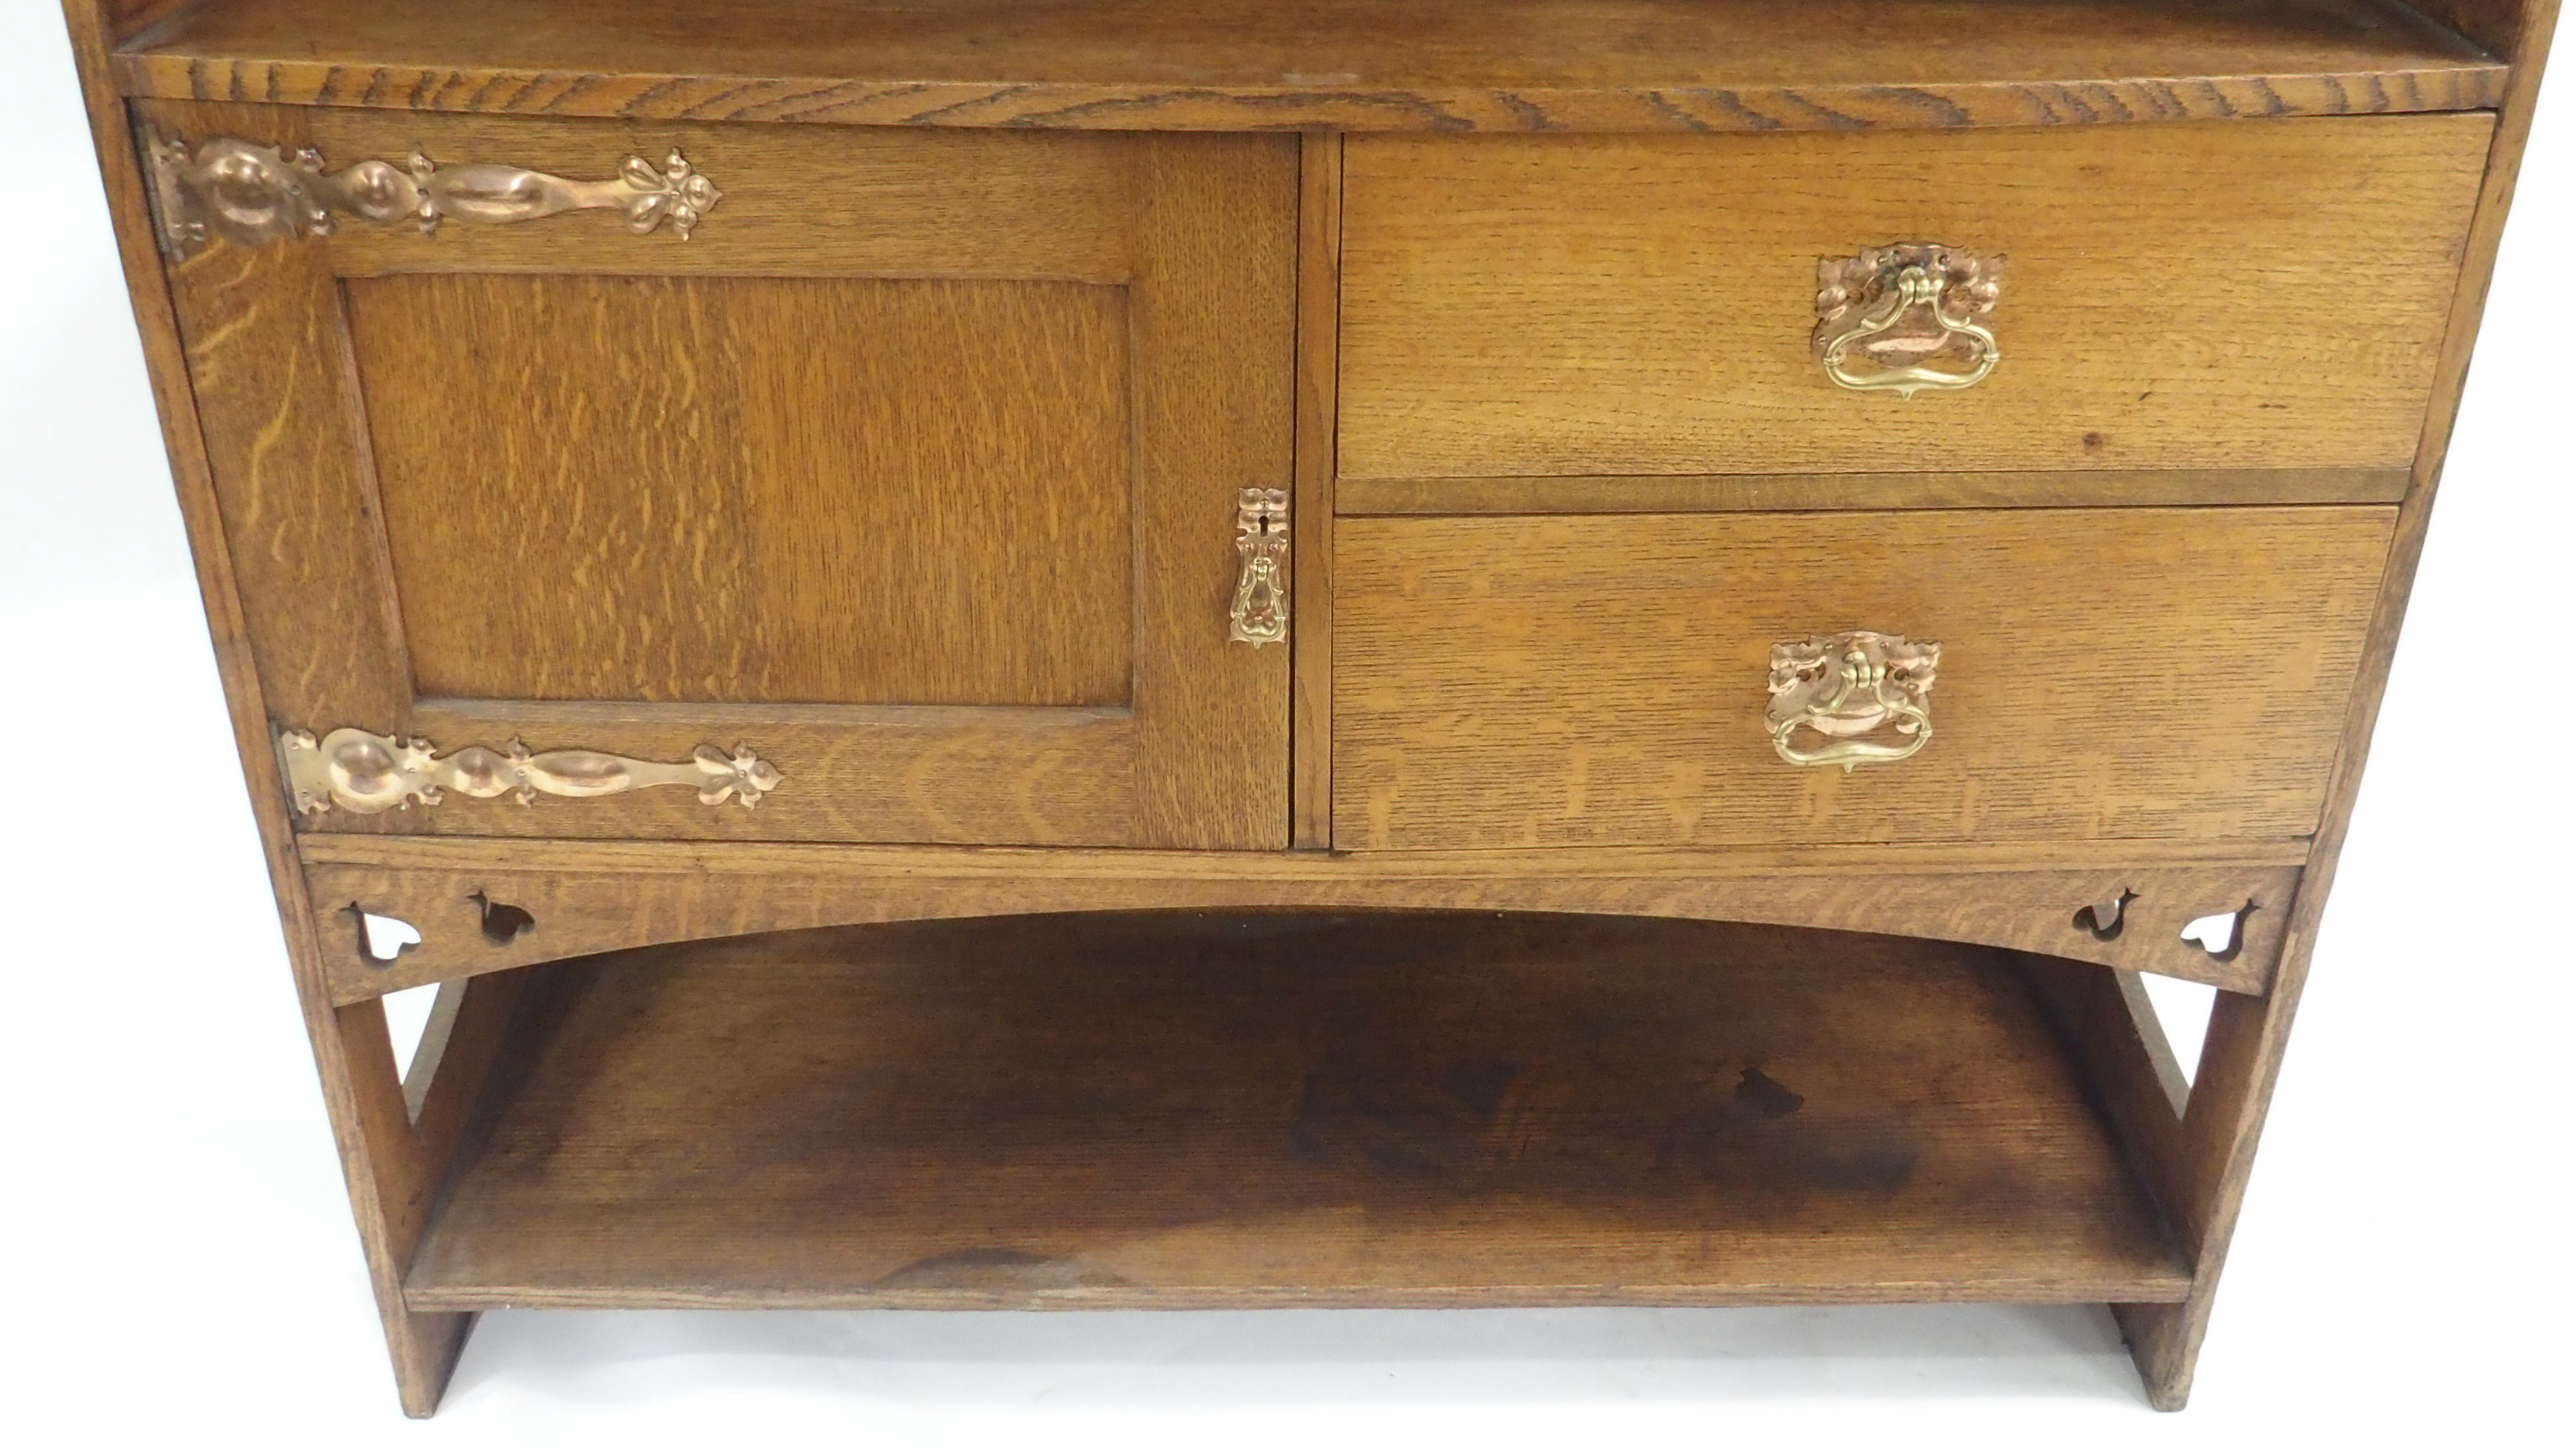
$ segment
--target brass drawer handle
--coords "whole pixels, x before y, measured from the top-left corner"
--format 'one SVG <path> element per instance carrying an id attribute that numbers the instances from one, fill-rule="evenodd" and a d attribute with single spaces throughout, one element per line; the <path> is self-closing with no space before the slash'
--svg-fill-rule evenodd
<path id="1" fill-rule="evenodd" d="M 332 232 L 341 216 L 384 225 L 410 218 L 429 233 L 448 217 L 487 224 L 533 220 L 581 209 L 617 208 L 633 233 L 650 234 L 667 220 L 682 240 L 724 195 L 674 148 L 659 169 L 641 156 L 627 156 L 613 181 L 576 181 L 513 166 L 485 163 L 441 167 L 415 149 L 403 165 L 371 158 L 333 173 L 311 148 L 286 157 L 278 148 L 229 137 L 212 138 L 192 150 L 185 138 L 147 131 L 143 147 L 151 180 L 156 225 L 165 256 L 182 260 L 216 237 L 244 247 Z"/>
<path id="2" fill-rule="evenodd" d="M 1891 390 L 1906 398 L 1923 389 L 1954 390 L 1975 386 L 1993 371 L 2000 357 L 1996 338 L 1986 324 L 1997 302 L 2004 257 L 1981 257 L 1932 243 L 1906 243 L 1864 250 L 1854 257 L 1820 259 L 1813 348 L 1828 377 L 1841 388 L 1866 391 Z"/>
<path id="3" fill-rule="evenodd" d="M 1238 495 L 1236 547 L 1240 556 L 1239 576 L 1230 611 L 1230 640 L 1256 646 L 1286 640 L 1290 605 L 1285 589 L 1285 570 L 1289 549 L 1287 492 L 1277 489 L 1245 488 Z"/>
<path id="4" fill-rule="evenodd" d="M 1935 679 L 1941 645 L 1867 631 L 1850 631 L 1773 645 L 1766 721 L 1776 753 L 1786 762 L 1800 766 L 1840 765 L 1847 772 L 1861 762 L 1902 760 L 1920 751 L 1932 736 L 1927 697 Z M 1826 739 L 1812 748 L 1801 748 L 1794 737 L 1803 728 Z M 1866 737 L 1885 727 L 1895 738 Z"/>

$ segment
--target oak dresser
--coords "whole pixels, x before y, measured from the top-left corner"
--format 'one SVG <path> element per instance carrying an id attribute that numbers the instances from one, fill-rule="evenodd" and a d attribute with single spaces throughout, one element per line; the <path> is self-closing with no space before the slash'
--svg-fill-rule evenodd
<path id="1" fill-rule="evenodd" d="M 2310 953 L 2432 499 L 2556 9 L 2554 0 L 906 0 L 66 0 L 89 107 L 251 791 L 406 1410 L 431 1412 L 478 1309 L 553 1306 L 1058 1307 L 1962 1301 L 2108 1303 L 2158 1408 L 2181 1407 Z M 2200 1048 L 2167 1039 L 2142 978 L 2213 988 Z M 423 1046 L 398 1063 L 382 999 L 435 989 Z"/>

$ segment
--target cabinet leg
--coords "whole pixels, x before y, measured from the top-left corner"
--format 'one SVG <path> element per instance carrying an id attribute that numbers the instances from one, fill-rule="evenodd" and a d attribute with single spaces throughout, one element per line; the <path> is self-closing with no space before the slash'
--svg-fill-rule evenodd
<path id="1" fill-rule="evenodd" d="M 402 1410 L 412 1418 L 432 1417 L 444 1393 L 477 1313 L 409 1313 L 396 1305 L 386 1311 L 386 1329 Z"/>
<path id="2" fill-rule="evenodd" d="M 2113 1305 L 2153 1407 L 2170 1412 L 2184 1407 L 2293 1013 L 2308 965 L 2302 934 L 2269 996 L 2219 993 L 2185 1107 L 2177 1114 L 2119 984 L 2108 968 L 2027 957 L 2031 979 L 2056 1019 L 2095 1096 L 2193 1266 L 2194 1286 L 2182 1303 Z"/>
<path id="3" fill-rule="evenodd" d="M 2273 989 L 2265 996 L 2219 991 L 2187 1097 L 2178 1112 L 2160 1060 L 2161 1043 L 2151 1044 L 2135 1012 L 2135 994 L 2107 967 L 2033 956 L 2023 957 L 2029 979 L 2053 1018 L 2099 1106 L 2193 1267 L 2193 1287 L 2182 1303 L 2113 1305 L 2152 1404 L 2165 1412 L 2184 1407 L 2295 1009 L 2305 980 L 2317 896 L 2303 896 Z"/>
<path id="4" fill-rule="evenodd" d="M 465 1129 L 474 1102 L 500 1050 L 523 986 L 523 973 L 515 972 L 468 981 L 444 1050 L 439 1055 L 415 1117 L 407 1105 L 380 1000 L 317 1012 L 314 1035 L 317 1057 L 403 1407 L 414 1418 L 435 1412 L 475 1318 L 472 1313 L 418 1313 L 407 1309 L 402 1278 L 426 1228 L 433 1199 Z"/>
<path id="5" fill-rule="evenodd" d="M 2112 1309 L 2141 1377 L 2150 1404 L 2160 1412 L 2180 1411 L 2188 1401 L 2192 1371 L 2199 1344 L 2199 1332 L 2191 1325 L 2196 1318 L 2205 1323 L 2205 1314 L 2194 1314 L 2194 1303 L 2203 1299 L 2203 1290 L 2195 1287 L 2193 1300 L 2184 1303 L 2114 1304 Z"/>

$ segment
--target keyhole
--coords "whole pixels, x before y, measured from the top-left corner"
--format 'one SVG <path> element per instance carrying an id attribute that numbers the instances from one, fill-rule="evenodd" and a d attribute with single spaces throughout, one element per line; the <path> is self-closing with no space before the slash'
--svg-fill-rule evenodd
<path id="1" fill-rule="evenodd" d="M 2096 940 L 2107 942 L 2117 939 L 2125 928 L 2127 904 L 2140 897 L 2134 892 L 2124 888 L 2100 901 L 2080 908 L 2074 915 L 2073 925 L 2090 933 Z"/>

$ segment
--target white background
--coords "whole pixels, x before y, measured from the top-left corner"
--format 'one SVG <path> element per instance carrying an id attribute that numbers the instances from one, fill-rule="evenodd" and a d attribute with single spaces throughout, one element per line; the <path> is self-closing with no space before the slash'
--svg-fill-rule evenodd
<path id="1" fill-rule="evenodd" d="M 2544 104 L 2341 878 L 2188 1413 L 2151 1413 L 2106 1316 L 2094 1310 L 1898 1309 L 1149 1315 L 490 1314 L 478 1328 L 438 1419 L 400 1419 L 253 834 L 57 10 L 48 0 L 0 0 L 0 773 L 0 1232 L 9 1310 L 0 1322 L 0 1436 L 27 1443 L 258 1437 L 270 1443 L 689 1441 L 820 1434 L 880 1443 L 1541 1442 L 1790 1436 L 1799 1443 L 2275 1442 L 2441 1433 L 2452 1441 L 2566 1439 L 2569 1019 L 2576 1012 L 2564 760 L 2576 715 L 2567 657 L 2576 464 L 2569 460 L 2569 233 L 2576 228 L 2576 114 L 2564 71 Z"/>

